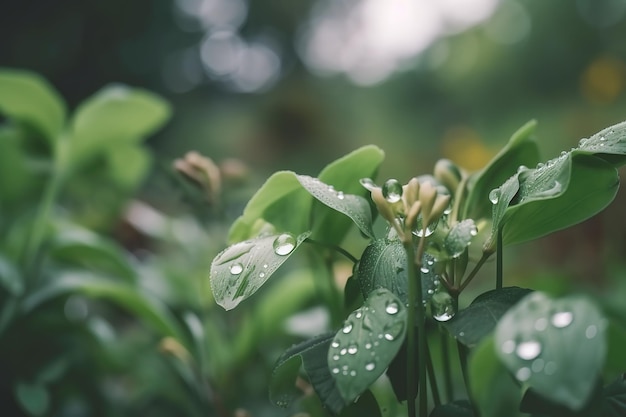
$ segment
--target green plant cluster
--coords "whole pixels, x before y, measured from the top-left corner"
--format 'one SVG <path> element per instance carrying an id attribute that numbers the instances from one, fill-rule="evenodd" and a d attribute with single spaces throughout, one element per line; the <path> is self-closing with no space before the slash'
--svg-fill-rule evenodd
<path id="1" fill-rule="evenodd" d="M 620 416 L 626 414 L 626 381 L 624 374 L 623 321 L 607 314 L 598 302 L 583 294 L 555 298 L 536 290 L 504 286 L 502 247 L 535 239 L 586 220 L 606 207 L 615 197 L 619 184 L 617 168 L 626 162 L 626 122 L 604 129 L 553 159 L 542 163 L 534 136 L 536 122 L 529 122 L 514 134 L 504 149 L 481 171 L 469 174 L 445 159 L 436 164 L 432 175 L 420 175 L 403 184 L 392 178 L 379 186 L 372 180 L 384 156 L 376 146 L 365 146 L 326 166 L 316 178 L 282 170 L 271 176 L 252 198 L 230 230 L 231 245 L 213 259 L 210 275 L 213 294 L 218 304 L 230 311 L 257 291 L 281 265 L 297 253 L 307 253 L 317 285 L 331 313 L 332 330 L 288 348 L 277 361 L 270 380 L 270 399 L 279 406 L 294 408 L 305 395 L 303 377 L 332 415 L 400 415 L 400 410 L 376 394 L 382 379 L 388 381 L 399 403 L 405 403 L 407 416 L 457 417 L 464 416 L 498 417 L 525 414 L 535 416 Z M 493 289 L 478 296 L 469 306 L 459 309 L 459 295 L 468 287 L 488 259 L 495 254 L 497 266 Z M 343 289 L 335 286 L 331 251 L 353 262 L 353 272 Z M 357 257 L 341 246 L 354 225 L 365 242 L 365 249 Z M 456 364 L 451 352 L 458 352 L 460 372 L 465 383 L 461 396 L 454 383 Z M 385 231 L 378 230 L 377 215 L 385 222 Z"/>

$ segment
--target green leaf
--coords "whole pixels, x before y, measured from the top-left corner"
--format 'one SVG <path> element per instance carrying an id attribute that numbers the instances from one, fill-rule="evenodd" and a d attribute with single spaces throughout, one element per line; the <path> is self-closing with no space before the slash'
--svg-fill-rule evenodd
<path id="1" fill-rule="evenodd" d="M 604 129 L 587 139 L 581 139 L 577 152 L 596 155 L 617 167 L 624 165 L 626 162 L 626 121 Z"/>
<path id="2" fill-rule="evenodd" d="M 56 276 L 54 280 L 47 285 L 29 294 L 22 303 L 23 314 L 29 313 L 44 302 L 64 294 L 73 293 L 78 293 L 95 298 L 102 298 L 107 300 L 127 309 L 139 318 L 149 324 L 163 336 L 170 336 L 182 340 L 182 333 L 175 319 L 167 307 L 154 298 L 141 293 L 139 289 L 126 283 L 110 280 L 94 274 L 85 272 L 66 272 Z"/>
<path id="3" fill-rule="evenodd" d="M 347 406 L 339 415 L 339 417 L 361 417 L 365 416 L 370 417 L 382 417 L 381 411 L 376 399 L 370 390 L 366 390 L 355 402 Z"/>
<path id="4" fill-rule="evenodd" d="M 480 172 L 471 177 L 468 187 L 470 191 L 465 206 L 463 218 L 471 218 L 476 220 L 489 217 L 491 213 L 491 205 L 488 198 L 490 192 L 508 179 L 521 165 L 534 166 L 540 159 L 537 145 L 532 138 L 538 123 L 532 119 L 514 133 L 508 143 L 492 161 Z"/>
<path id="5" fill-rule="evenodd" d="M 467 248 L 471 243 L 473 239 L 478 233 L 476 225 L 472 219 L 466 219 L 454 225 L 444 240 L 443 246 L 450 257 L 455 258 L 459 257 Z"/>
<path id="6" fill-rule="evenodd" d="M 508 287 L 489 291 L 480 295 L 466 308 L 460 311 L 450 320 L 443 324 L 446 328 L 459 342 L 468 347 L 472 348 L 479 344 L 483 338 L 491 334 L 501 317 L 514 305 L 522 298 L 529 294 L 531 290 L 515 287 Z"/>
<path id="7" fill-rule="evenodd" d="M 241 302 L 256 292 L 283 263 L 294 253 L 308 236 L 309 232 L 296 236 L 288 233 L 266 236 L 234 244 L 218 254 L 212 262 L 210 276 L 211 286 L 216 302 L 226 310 L 230 310 L 234 308 Z"/>
<path id="8" fill-rule="evenodd" d="M 396 355 L 389 365 L 386 374 L 392 387 L 394 393 L 398 402 L 406 401 L 408 396 L 407 394 L 408 390 L 407 383 L 408 364 L 407 357 L 408 344 L 406 340 L 405 341 Z M 416 389 L 419 389 L 419 373 L 417 361 L 414 361 L 413 375 L 413 379 L 416 383 Z M 416 333 L 415 338 L 418 339 L 417 335 L 420 329 L 415 328 Z M 417 349 L 413 354 L 417 356 Z"/>
<path id="9" fill-rule="evenodd" d="M 407 257 L 403 245 L 399 240 L 377 239 L 365 249 L 357 266 L 356 275 L 362 293 L 365 298 L 374 290 L 380 288 L 386 288 L 398 297 L 405 305 L 408 300 L 408 286 Z M 430 298 L 429 291 L 434 289 L 439 278 L 433 268 L 426 266 L 434 263 L 432 256 L 428 254 L 424 254 L 423 262 L 424 268 L 420 273 L 421 277 L 423 300 L 426 301 Z"/>
<path id="10" fill-rule="evenodd" d="M 295 173 L 290 171 L 280 171 L 273 174 L 254 195 L 247 204 L 242 215 L 235 222 L 232 226 L 229 233 L 229 242 L 233 243 L 257 237 L 259 218 L 271 224 L 278 232 L 303 233 L 309 230 L 310 214 L 310 207 L 313 199 L 302 187 Z"/>
<path id="11" fill-rule="evenodd" d="M 26 156 L 21 147 L 20 140 L 21 138 L 16 128 L 0 125 L 0 203 L 10 204 L 14 202 L 17 203 L 23 199 L 27 198 L 28 193 L 36 189 L 38 180 L 29 164 Z"/>
<path id="12" fill-rule="evenodd" d="M 328 366 L 337 385 L 337 388 L 346 402 L 351 402 L 369 387 L 386 369 L 398 352 L 403 343 L 406 332 L 406 310 L 400 299 L 385 289 L 379 289 L 371 293 L 363 306 L 352 313 L 346 320 L 343 327 L 338 331 L 331 344 L 328 354 Z"/>
<path id="13" fill-rule="evenodd" d="M 331 333 L 319 336 L 293 346 L 284 352 L 276 362 L 270 382 L 270 400 L 275 404 L 282 407 L 287 407 L 294 400 L 304 394 L 296 388 L 295 382 L 302 364 L 316 392 L 326 407 L 337 415 L 347 404 L 338 391 L 327 364 L 327 356 L 331 342 L 335 335 Z"/>
<path id="14" fill-rule="evenodd" d="M 320 181 L 331 186 L 345 194 L 350 194 L 362 197 L 369 197 L 369 191 L 362 187 L 359 181 L 362 178 L 374 178 L 384 158 L 384 152 L 376 146 L 369 145 L 360 148 L 329 164 L 317 175 Z M 313 227 L 313 238 L 321 237 L 326 242 L 340 245 L 352 224 L 349 220 L 315 204 L 313 210 L 313 218 L 317 220 Z"/>
<path id="15" fill-rule="evenodd" d="M 65 123 L 66 113 L 65 103 L 59 94 L 45 79 L 30 71 L 0 68 L 0 113 L 9 118 L 24 122 L 32 126 L 51 143 L 55 142 L 62 130 Z"/>
<path id="16" fill-rule="evenodd" d="M 15 394 L 18 401 L 22 408 L 31 416 L 41 416 L 45 414 L 49 407 L 50 403 L 50 396 L 45 386 L 41 384 L 34 384 L 19 382 L 15 388 Z"/>
<path id="17" fill-rule="evenodd" d="M 443 404 L 435 407 L 429 415 L 429 417 L 475 417 L 472 408 L 471 403 L 467 400 L 458 400 L 447 404 Z"/>
<path id="18" fill-rule="evenodd" d="M 109 85 L 101 90 L 81 104 L 76 111 L 71 122 L 71 145 L 72 163 L 76 165 L 105 150 L 132 144 L 137 144 L 156 131 L 169 119 L 171 112 L 169 104 L 159 96 L 145 90 L 132 88 L 122 85 Z"/>
<path id="19" fill-rule="evenodd" d="M 547 399 L 566 406 L 573 410 L 580 410 L 590 397 L 606 356 L 606 346 L 605 333 L 606 321 L 595 306 L 586 299 L 574 296 L 560 299 L 552 299 L 540 292 L 534 292 L 524 298 L 504 315 L 498 323 L 495 333 L 496 352 L 501 361 L 518 380 L 526 386 L 542 393 Z"/>
<path id="20" fill-rule="evenodd" d="M 109 149 L 106 154 L 108 161 L 109 175 L 117 184 L 125 189 L 132 190 L 139 186 L 149 171 L 152 161 L 152 156 L 146 149 L 140 146 L 132 145 L 120 146 Z"/>
<path id="21" fill-rule="evenodd" d="M 604 393 L 604 400 L 603 417 L 620 417 L 626 415 L 626 374 L 622 374 L 610 384 L 604 388 L 603 395 Z"/>
<path id="22" fill-rule="evenodd" d="M 24 291 L 24 282 L 22 277 L 16 265 L 8 259 L 0 254 L 0 284 L 6 289 L 14 296 L 20 296 Z"/>
<path id="23" fill-rule="evenodd" d="M 521 391 L 503 364 L 497 359 L 493 336 L 487 336 L 471 353 L 468 360 L 468 375 L 471 398 L 478 409 L 481 417 L 514 417 L 519 415 L 518 409 L 521 398 Z"/>
<path id="24" fill-rule="evenodd" d="M 370 206 L 365 198 L 356 195 L 346 194 L 342 191 L 338 191 L 333 187 L 326 184 L 315 178 L 298 174 L 297 178 L 303 187 L 316 199 L 332 209 L 349 217 L 366 236 L 373 238 L 374 234 L 372 228 L 372 219 Z M 322 229 L 320 233 L 324 234 L 326 230 L 331 230 L 328 225 L 315 219 L 316 225 L 321 225 Z"/>

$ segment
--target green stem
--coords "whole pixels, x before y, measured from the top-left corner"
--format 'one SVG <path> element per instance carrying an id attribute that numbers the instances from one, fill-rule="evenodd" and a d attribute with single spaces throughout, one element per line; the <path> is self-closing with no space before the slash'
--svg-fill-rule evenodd
<path id="1" fill-rule="evenodd" d="M 449 402 L 453 401 L 454 394 L 453 389 L 450 352 L 449 354 L 449 340 L 447 334 L 441 330 L 440 334 L 441 338 L 441 350 L 443 361 L 444 383 L 445 390 L 447 401 Z"/>
<path id="2" fill-rule="evenodd" d="M 482 267 L 489 257 L 491 256 L 493 252 L 485 251 L 487 252 L 484 251 L 481 257 L 477 263 L 463 283 L 460 286 L 458 291 L 459 293 L 463 291 L 476 275 L 477 273 Z"/>
<path id="3" fill-rule="evenodd" d="M 353 263 L 357 263 L 358 259 L 344 249 L 336 245 L 318 241 L 310 238 L 306 238 L 304 242 L 324 247 L 329 248 L 341 254 L 348 259 Z"/>
<path id="4" fill-rule="evenodd" d="M 459 358 L 463 379 L 465 386 L 467 392 L 469 393 L 469 376 L 467 372 L 467 361 L 468 349 L 463 345 L 459 342 L 457 342 L 457 346 L 458 350 Z"/>
<path id="5" fill-rule="evenodd" d="M 503 285 L 503 229 L 501 226 L 498 231 L 497 244 L 497 253 L 496 274 L 496 289 L 501 289 Z"/>
<path id="6" fill-rule="evenodd" d="M 430 381 L 431 392 L 435 406 L 441 405 L 441 400 L 440 398 L 438 386 L 434 369 L 432 359 L 428 345 L 426 345 L 427 347 L 426 351 L 427 355 L 427 361 L 426 361 L 429 383 Z"/>

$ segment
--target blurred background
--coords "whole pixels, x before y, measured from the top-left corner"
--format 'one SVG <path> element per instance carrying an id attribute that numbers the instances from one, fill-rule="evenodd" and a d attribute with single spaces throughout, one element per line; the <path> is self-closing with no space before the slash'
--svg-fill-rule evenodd
<path id="1" fill-rule="evenodd" d="M 416 175 L 430 172 L 437 158 L 448 157 L 467 170 L 478 170 L 496 154 L 516 129 L 532 118 L 539 120 L 538 142 L 546 160 L 575 145 L 579 140 L 626 118 L 626 0 L 133 0 L 65 0 L 61 1 L 3 0 L 0 12 L 0 66 L 33 70 L 49 80 L 73 108 L 103 86 L 116 82 L 149 89 L 165 97 L 175 110 L 169 124 L 148 142 L 157 162 L 140 192 L 141 199 L 166 212 L 182 216 L 193 209 L 178 201 L 168 170 L 173 160 L 194 149 L 218 162 L 237 160 L 248 181 L 228 207 L 222 230 L 237 216 L 253 191 L 275 170 L 286 169 L 314 176 L 325 164 L 364 144 L 376 144 L 387 153 L 378 179 L 393 177 L 403 182 Z M 626 251 L 626 228 L 623 218 L 626 196 L 623 191 L 604 213 L 576 227 L 507 251 L 510 284 L 558 287 L 558 279 L 547 285 L 542 277 L 551 274 L 585 283 L 598 283 L 624 269 L 621 262 Z M 225 243 L 224 235 L 212 235 L 208 255 L 195 254 L 194 276 L 204 280 L 212 257 Z M 279 345 L 264 354 L 269 363 L 277 357 Z M 256 383 L 267 376 L 258 369 Z"/>

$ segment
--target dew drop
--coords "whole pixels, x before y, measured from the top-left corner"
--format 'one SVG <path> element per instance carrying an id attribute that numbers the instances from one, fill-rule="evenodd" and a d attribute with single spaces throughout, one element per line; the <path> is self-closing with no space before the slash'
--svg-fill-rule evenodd
<path id="1" fill-rule="evenodd" d="M 351 323 L 346 323 L 344 327 L 343 326 L 342 331 L 344 334 L 348 334 L 352 331 L 353 325 Z"/>
<path id="2" fill-rule="evenodd" d="M 290 254 L 295 248 L 296 244 L 296 240 L 294 236 L 288 233 L 285 233 L 278 236 L 275 240 L 273 244 L 274 251 L 277 255 L 284 256 Z"/>
<path id="3" fill-rule="evenodd" d="M 454 300 L 451 295 L 444 290 L 440 290 L 435 292 L 432 297 L 430 301 L 431 305 L 431 310 L 433 319 L 440 322 L 444 322 L 448 321 L 453 318 L 456 313 L 456 308 Z"/>
<path id="4" fill-rule="evenodd" d="M 382 187 L 382 192 L 383 196 L 387 202 L 391 203 L 395 203 L 401 200 L 403 191 L 400 182 L 395 179 L 388 179 Z"/>
<path id="5" fill-rule="evenodd" d="M 363 315 L 361 311 L 357 311 L 355 315 L 356 318 L 359 319 L 363 316 Z"/>
<path id="6" fill-rule="evenodd" d="M 573 312 L 564 311 L 562 312 L 558 312 L 554 314 L 551 318 L 551 322 L 553 326 L 559 328 L 563 328 L 568 326 L 572 323 L 573 319 Z"/>
<path id="7" fill-rule="evenodd" d="M 338 348 L 340 345 L 338 341 L 334 341 L 331 343 L 331 347 L 336 348 Z"/>
<path id="8" fill-rule="evenodd" d="M 372 344 L 368 342 L 368 343 L 365 344 L 365 349 L 368 350 L 372 348 Z"/>
<path id="9" fill-rule="evenodd" d="M 585 331 L 585 335 L 587 339 L 593 339 L 597 334 L 597 326 L 593 325 L 591 325 L 587 327 Z"/>
<path id="10" fill-rule="evenodd" d="M 516 352 L 517 356 L 524 360 L 531 360 L 536 358 L 541 352 L 541 344 L 537 341 L 533 340 L 529 340 L 521 343 L 517 345 Z"/>
<path id="11" fill-rule="evenodd" d="M 340 191 L 337 193 L 337 197 L 339 200 L 343 200 L 345 197 L 344 193 Z"/>
<path id="12" fill-rule="evenodd" d="M 357 374 L 358 373 L 354 370 L 351 370 L 350 372 L 350 376 L 355 377 Z"/>
<path id="13" fill-rule="evenodd" d="M 359 181 L 362 186 L 369 191 L 371 191 L 375 188 L 377 187 L 373 180 L 369 178 L 363 178 Z"/>
<path id="14" fill-rule="evenodd" d="M 425 231 L 422 224 L 422 216 L 420 215 L 417 220 L 415 229 L 412 232 L 412 234 L 418 237 L 429 237 L 435 232 L 437 228 L 439 223 L 439 219 L 435 220 L 426 226 Z"/>
<path id="15" fill-rule="evenodd" d="M 500 190 L 501 189 L 497 188 L 492 190 L 491 191 L 489 194 L 489 199 L 492 204 L 498 204 L 499 199 L 500 195 Z"/>
<path id="16" fill-rule="evenodd" d="M 602 136 L 598 139 L 602 142 L 606 141 L 606 137 L 604 136 Z"/>
<path id="17" fill-rule="evenodd" d="M 399 309 L 399 307 L 397 303 L 395 302 L 390 302 L 385 308 L 385 312 L 388 314 L 393 315 L 398 313 Z"/>
<path id="18" fill-rule="evenodd" d="M 340 359 L 340 356 L 335 354 L 336 355 L 333 355 L 332 359 L 336 361 Z"/>
<path id="19" fill-rule="evenodd" d="M 340 353 L 341 356 L 344 356 L 347 352 L 348 351 L 347 348 L 342 348 L 339 353 Z"/>
<path id="20" fill-rule="evenodd" d="M 404 323 L 402 322 L 398 322 L 391 324 L 384 327 L 382 336 L 387 340 L 389 341 L 393 341 L 397 339 L 401 334 L 404 328 Z"/>
<path id="21" fill-rule="evenodd" d="M 264 268 L 268 268 L 268 264 L 264 264 L 263 267 Z"/>
<path id="22" fill-rule="evenodd" d="M 340 369 L 336 367 L 332 369 L 332 373 L 334 374 L 338 374 L 340 371 Z"/>
<path id="23" fill-rule="evenodd" d="M 335 191 L 335 188 L 331 185 L 329 186 L 328 187 L 328 191 L 332 193 L 336 192 Z"/>
<path id="24" fill-rule="evenodd" d="M 421 272 L 425 274 L 429 273 L 430 271 L 427 267 L 423 266 L 420 269 Z"/>
<path id="25" fill-rule="evenodd" d="M 530 368 L 526 367 L 522 367 L 515 374 L 517 379 L 522 382 L 527 381 L 530 377 L 532 373 Z"/>
<path id="26" fill-rule="evenodd" d="M 478 230 L 476 226 L 473 226 L 470 230 L 470 235 L 473 236 L 477 236 L 478 232 Z"/>
<path id="27" fill-rule="evenodd" d="M 582 138 L 582 140 L 581 138 L 578 144 L 580 148 L 581 147 L 582 147 L 586 145 L 588 141 L 588 139 L 586 138 Z"/>
<path id="28" fill-rule="evenodd" d="M 267 275 L 263 272 L 261 272 L 259 275 L 260 278 L 263 278 Z"/>
<path id="29" fill-rule="evenodd" d="M 358 351 L 358 347 L 355 345 L 350 345 L 352 346 L 348 347 L 348 353 L 352 355 L 356 354 Z"/>
<path id="30" fill-rule="evenodd" d="M 521 173 L 528 170 L 529 169 L 528 167 L 524 165 L 520 165 L 517 170 L 517 173 Z"/>
<path id="31" fill-rule="evenodd" d="M 371 371 L 375 369 L 376 365 L 374 362 L 370 362 L 365 365 L 365 369 L 368 371 Z"/>
<path id="32" fill-rule="evenodd" d="M 232 265 L 231 266 L 229 270 L 232 275 L 238 275 L 242 273 L 243 271 L 243 265 L 240 263 L 236 263 Z"/>

